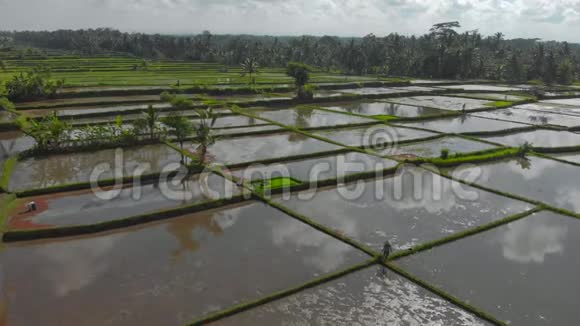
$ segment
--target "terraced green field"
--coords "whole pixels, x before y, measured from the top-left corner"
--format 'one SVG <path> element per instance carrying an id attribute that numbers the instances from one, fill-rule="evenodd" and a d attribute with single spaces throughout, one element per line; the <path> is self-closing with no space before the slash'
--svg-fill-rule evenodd
<path id="1" fill-rule="evenodd" d="M 2 247 L 3 317 L 9 325 L 90 325 L 183 324 L 252 325 L 263 324 L 402 325 L 576 325 L 580 318 L 574 311 L 579 282 L 578 265 L 572 254 L 580 247 L 574 229 L 580 226 L 580 185 L 578 99 L 536 101 L 522 87 L 482 84 L 462 84 L 440 87 L 450 82 L 416 81 L 414 85 L 356 85 L 351 81 L 377 81 L 377 77 L 345 76 L 317 71 L 312 78 L 317 83 L 330 83 L 309 103 L 296 103 L 291 89 L 279 94 L 215 94 L 220 86 L 235 87 L 247 83 L 237 68 L 191 62 L 152 62 L 146 72 L 132 69 L 142 61 L 129 58 L 83 58 L 50 56 L 46 59 L 7 59 L 8 71 L 0 74 L 2 80 L 39 63 L 51 66 L 55 78 L 65 78 L 68 89 L 52 99 L 21 101 L 12 112 L 3 112 L 0 136 Z M 199 123 L 193 109 L 207 109 L 206 100 L 211 99 L 218 117 L 212 131 L 218 139 L 207 147 L 207 169 L 185 172 L 185 163 L 199 158 L 199 138 L 188 136 L 182 149 L 173 136 L 144 144 L 78 149 L 56 153 L 34 153 L 35 141 L 17 128 L 16 120 L 54 115 L 72 124 L 72 134 L 79 137 L 83 126 L 111 126 L 122 118 L 123 128 L 130 128 L 151 103 L 162 119 L 175 111 Z M 160 101 L 159 92 L 179 80 L 182 85 L 208 84 L 203 92 L 185 92 L 195 107 L 177 109 Z M 259 84 L 291 84 L 281 69 L 265 69 L 256 79 Z M 500 107 L 492 105 L 497 100 L 510 100 Z M 35 202 L 36 210 L 26 210 L 29 202 Z"/>
<path id="2" fill-rule="evenodd" d="M 146 69 L 141 67 L 143 60 L 134 58 L 90 58 L 49 56 L 45 59 L 5 59 L 6 70 L 0 73 L 0 81 L 6 81 L 14 75 L 27 70 L 35 66 L 45 66 L 50 68 L 53 73 L 53 77 L 57 79 L 64 79 L 67 87 L 102 86 L 167 86 L 179 84 L 183 86 L 206 85 L 221 85 L 225 86 L 246 85 L 250 82 L 249 77 L 241 77 L 241 66 L 227 66 L 217 63 L 212 63 L 177 61 L 150 61 Z M 393 79 L 368 76 L 349 76 L 319 71 L 312 73 L 312 83 L 354 82 L 383 80 L 388 81 Z M 292 84 L 293 80 L 285 74 L 285 70 L 281 68 L 261 68 L 256 77 L 256 83 L 260 85 L 277 85 Z"/>

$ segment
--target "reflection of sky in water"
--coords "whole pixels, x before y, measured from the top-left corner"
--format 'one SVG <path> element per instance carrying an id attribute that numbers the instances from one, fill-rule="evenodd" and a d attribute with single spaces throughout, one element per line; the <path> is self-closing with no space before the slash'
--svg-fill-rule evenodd
<path id="1" fill-rule="evenodd" d="M 512 121 L 537 125 L 550 124 L 571 127 L 580 125 L 580 117 L 563 115 L 559 114 L 554 114 L 532 110 L 528 110 L 518 107 L 490 111 L 480 112 L 472 114 L 475 116 L 500 119 Z"/>
<path id="2" fill-rule="evenodd" d="M 209 154 L 214 157 L 216 161 L 227 164 L 256 161 L 261 159 L 282 157 L 319 152 L 334 150 L 338 148 L 338 146 L 311 138 L 300 134 L 292 133 L 282 133 L 273 135 L 254 137 L 249 136 L 247 137 L 234 138 L 219 140 L 209 148 Z"/>
<path id="3" fill-rule="evenodd" d="M 485 140 L 511 146 L 519 146 L 527 142 L 537 147 L 560 147 L 580 145 L 580 134 L 578 134 L 566 131 L 542 130 L 533 130 L 535 131 L 523 132 L 503 136 L 491 137 L 484 137 Z"/>
<path id="4" fill-rule="evenodd" d="M 529 157 L 525 160 L 517 159 L 495 163 L 485 164 L 455 171 L 467 171 L 480 173 L 481 177 L 475 182 L 484 186 L 537 200 L 560 207 L 580 212 L 580 184 L 574 176 L 578 175 L 580 168 L 576 166 L 547 159 L 535 157 Z"/>
<path id="5" fill-rule="evenodd" d="M 396 263 L 411 273 L 467 302 L 488 312 L 502 320 L 508 321 L 514 325 L 579 325 L 580 317 L 577 313 L 577 296 L 580 289 L 578 278 L 579 263 L 574 254 L 580 247 L 580 238 L 572 236 L 580 231 L 580 223 L 574 218 L 543 211 L 485 232 L 465 238 L 425 252 L 403 258 Z"/>
<path id="6" fill-rule="evenodd" d="M 472 188 L 417 168 L 409 168 L 397 176 L 366 182 L 352 183 L 334 188 L 322 189 L 315 193 L 307 192 L 295 194 L 288 199 L 277 197 L 275 201 L 339 232 L 379 250 L 387 239 L 396 248 L 401 249 L 441 237 L 456 232 L 530 209 L 531 205 Z"/>
<path id="7" fill-rule="evenodd" d="M 422 128 L 447 133 L 456 133 L 479 132 L 503 130 L 526 127 L 526 125 L 514 122 L 502 121 L 477 117 L 468 115 L 463 115 L 458 117 L 438 119 L 421 122 L 405 123 L 400 125 Z"/>
<path id="8" fill-rule="evenodd" d="M 373 122 L 373 120 L 365 118 L 342 114 L 329 112 L 321 110 L 309 109 L 294 109 L 289 109 L 269 111 L 255 111 L 254 113 L 259 115 L 261 117 L 276 121 L 282 124 L 296 126 L 301 128 L 340 125 Z"/>
<path id="9" fill-rule="evenodd" d="M 106 321 L 114 321 L 121 324 L 180 324 L 207 313 L 303 283 L 321 274 L 364 261 L 370 257 L 353 248 L 275 209 L 260 203 L 250 203 L 197 213 L 155 224 L 132 228 L 119 232 L 63 240 L 11 245 L 4 250 L 3 261 L 9 267 L 5 285 L 12 290 L 8 295 L 9 303 L 8 321 L 21 324 L 41 324 L 41 320 L 50 320 L 57 324 L 74 324 L 99 325 Z M 67 314 L 65 308 L 76 313 Z"/>
<path id="10" fill-rule="evenodd" d="M 443 109 L 454 110 L 462 110 L 464 103 L 467 110 L 485 107 L 485 104 L 491 102 L 488 100 L 484 100 L 461 98 L 441 96 L 415 96 L 417 97 L 399 98 L 395 98 L 389 99 L 390 102 L 394 102 L 404 104 L 418 106 L 431 107 Z"/>
<path id="11" fill-rule="evenodd" d="M 253 180 L 268 179 L 281 176 L 290 177 L 304 181 L 311 181 L 328 179 L 364 171 L 382 170 L 396 166 L 397 162 L 390 160 L 377 157 L 356 152 L 347 153 L 333 156 L 319 157 L 312 159 L 284 162 L 265 165 L 261 164 L 253 164 L 246 168 L 234 171 L 233 174 L 247 180 Z"/>
<path id="12" fill-rule="evenodd" d="M 551 254 L 558 254 L 562 253 L 564 240 L 567 235 L 567 229 L 565 226 L 552 223 L 547 219 L 532 219 L 528 221 L 519 223 L 511 223 L 504 228 L 502 234 L 498 236 L 498 240 L 502 247 L 503 255 L 505 258 L 518 263 L 544 263 L 545 257 Z"/>
<path id="13" fill-rule="evenodd" d="M 219 322 L 220 325 L 357 325 L 426 325 L 430 326 L 449 325 L 485 325 L 482 321 L 457 307 L 397 275 L 389 271 L 384 272 L 380 267 L 374 266 L 319 286 L 236 315 Z"/>

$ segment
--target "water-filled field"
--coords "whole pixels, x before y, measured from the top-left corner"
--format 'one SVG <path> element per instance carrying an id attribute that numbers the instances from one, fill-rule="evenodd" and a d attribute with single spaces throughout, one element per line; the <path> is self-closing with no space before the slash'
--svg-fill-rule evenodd
<path id="1" fill-rule="evenodd" d="M 536 101 L 526 85 L 481 84 L 347 75 L 315 70 L 310 81 L 320 87 L 308 101 L 294 99 L 294 82 L 283 69 L 263 68 L 251 87 L 239 68 L 213 63 L 160 60 L 151 63 L 149 70 L 133 70 L 134 58 L 46 59 L 56 77 L 66 76 L 66 86 L 54 98 L 20 101 L 14 110 L 0 113 L 0 193 L 2 232 L 0 319 L 10 325 L 157 325 L 212 324 L 221 325 L 493 325 L 577 325 L 574 307 L 580 279 L 573 254 L 580 222 L 580 146 L 578 98 Z M 53 122 L 51 132 L 66 129 L 61 143 L 41 143 L 42 137 L 31 126 Z M 9 59 L 5 79 L 37 61 Z M 161 102 L 162 91 L 183 95 L 173 102 Z M 206 119 L 196 111 L 212 106 L 216 114 Z M 153 105 L 153 121 L 147 120 L 147 105 Z M 185 98 L 194 102 L 180 106 Z"/>

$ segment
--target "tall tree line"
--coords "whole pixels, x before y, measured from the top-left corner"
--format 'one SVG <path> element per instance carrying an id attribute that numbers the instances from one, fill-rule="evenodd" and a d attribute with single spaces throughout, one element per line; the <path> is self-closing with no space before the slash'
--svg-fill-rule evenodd
<path id="1" fill-rule="evenodd" d="M 37 47 L 66 50 L 85 55 L 120 53 L 154 59 L 170 59 L 197 60 L 237 65 L 250 58 L 263 67 L 282 67 L 291 61 L 302 62 L 326 71 L 334 70 L 352 74 L 371 74 L 436 78 L 480 78 L 518 82 L 533 80 L 541 80 L 547 83 L 557 82 L 567 84 L 579 78 L 580 68 L 580 45 L 563 42 L 542 42 L 538 39 L 518 39 L 506 40 L 501 32 L 485 37 L 476 30 L 459 32 L 460 25 L 457 21 L 435 24 L 426 34 L 419 36 L 405 36 L 393 33 L 381 38 L 371 34 L 361 38 L 346 38 L 330 36 L 318 36 L 283 37 L 242 35 L 214 35 L 207 31 L 197 35 L 188 36 L 132 33 L 125 33 L 112 29 L 1 32 L 0 34 L 12 38 L 15 42 Z"/>

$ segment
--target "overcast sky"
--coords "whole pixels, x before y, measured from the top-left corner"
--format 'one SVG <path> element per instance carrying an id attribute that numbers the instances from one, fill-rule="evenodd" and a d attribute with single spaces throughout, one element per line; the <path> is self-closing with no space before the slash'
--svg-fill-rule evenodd
<path id="1" fill-rule="evenodd" d="M 111 27 L 124 31 L 133 31 L 153 33 L 197 33 L 207 29 L 216 34 L 233 33 L 284 35 L 321 35 L 362 36 L 372 32 L 378 37 L 393 32 L 404 34 L 423 34 L 434 23 L 453 20 L 460 21 L 464 30 L 478 29 L 486 35 L 501 31 L 509 38 L 523 37 L 561 40 L 580 42 L 580 0 L 0 0 L 0 29 L 33 30 L 71 28 Z"/>

